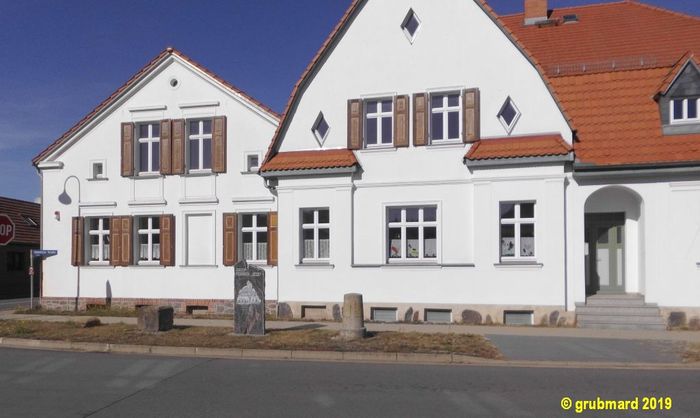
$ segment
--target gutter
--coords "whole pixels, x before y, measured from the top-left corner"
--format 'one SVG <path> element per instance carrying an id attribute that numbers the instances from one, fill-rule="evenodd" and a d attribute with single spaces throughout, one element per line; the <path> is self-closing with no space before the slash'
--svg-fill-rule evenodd
<path id="1" fill-rule="evenodd" d="M 505 166 L 511 165 L 534 164 L 566 162 L 573 162 L 574 158 L 573 151 L 565 155 L 542 156 L 536 157 L 525 157 L 503 158 L 496 158 L 477 160 L 470 160 L 465 157 L 464 160 L 464 164 L 469 167 L 482 167 Z"/>
<path id="2" fill-rule="evenodd" d="M 573 176 L 577 178 L 591 178 L 638 176 L 642 177 L 647 176 L 682 174 L 700 174 L 700 162 L 696 162 L 679 163 L 639 164 L 602 166 L 586 163 L 574 163 L 574 167 Z"/>
<path id="3" fill-rule="evenodd" d="M 354 174 L 357 170 L 357 165 L 349 167 L 323 168 L 317 169 L 282 170 L 270 171 L 260 173 L 260 176 L 266 179 L 278 177 L 296 177 L 313 175 L 334 174 Z"/>

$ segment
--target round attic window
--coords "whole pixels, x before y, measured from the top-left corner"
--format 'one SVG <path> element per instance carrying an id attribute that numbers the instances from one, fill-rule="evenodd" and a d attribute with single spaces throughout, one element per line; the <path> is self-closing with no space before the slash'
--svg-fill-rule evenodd
<path id="1" fill-rule="evenodd" d="M 174 78 L 171 78 L 169 82 L 170 86 L 173 88 L 174 88 L 178 87 L 179 83 L 178 79 Z"/>

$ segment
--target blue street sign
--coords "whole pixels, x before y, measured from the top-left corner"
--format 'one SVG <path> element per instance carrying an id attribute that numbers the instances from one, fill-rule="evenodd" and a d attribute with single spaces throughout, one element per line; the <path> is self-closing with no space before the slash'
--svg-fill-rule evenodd
<path id="1" fill-rule="evenodd" d="M 49 257 L 57 255 L 58 251 L 56 250 L 32 250 L 32 256 L 35 257 Z"/>

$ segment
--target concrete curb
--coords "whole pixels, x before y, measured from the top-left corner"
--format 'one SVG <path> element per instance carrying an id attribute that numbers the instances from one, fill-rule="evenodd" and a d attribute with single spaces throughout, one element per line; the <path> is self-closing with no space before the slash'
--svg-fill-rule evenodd
<path id="1" fill-rule="evenodd" d="M 700 370 L 700 363 L 651 363 L 532 361 L 493 360 L 458 354 L 397 353 L 377 352 L 345 352 L 298 350 L 281 350 L 191 347 L 156 346 L 49 340 L 41 340 L 14 338 L 0 338 L 0 347 L 57 351 L 88 352 L 123 354 L 139 354 L 163 356 L 235 359 L 318 361 L 326 361 L 358 363 L 432 364 L 501 367 L 617 369 L 677 370 Z"/>

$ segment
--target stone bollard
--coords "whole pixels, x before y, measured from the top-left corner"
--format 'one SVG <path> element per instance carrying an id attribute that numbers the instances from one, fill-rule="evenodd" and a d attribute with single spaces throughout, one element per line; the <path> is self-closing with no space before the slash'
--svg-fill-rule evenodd
<path id="1" fill-rule="evenodd" d="M 341 338 L 347 340 L 352 340 L 364 338 L 366 330 L 364 326 L 363 301 L 361 294 L 354 293 L 344 294 L 344 302 L 342 310 L 343 323 L 343 327 L 340 333 Z"/>
<path id="2" fill-rule="evenodd" d="M 138 309 L 138 318 L 137 323 L 140 330 L 147 332 L 169 331 L 173 328 L 174 316 L 174 309 L 170 306 L 143 306 Z"/>

